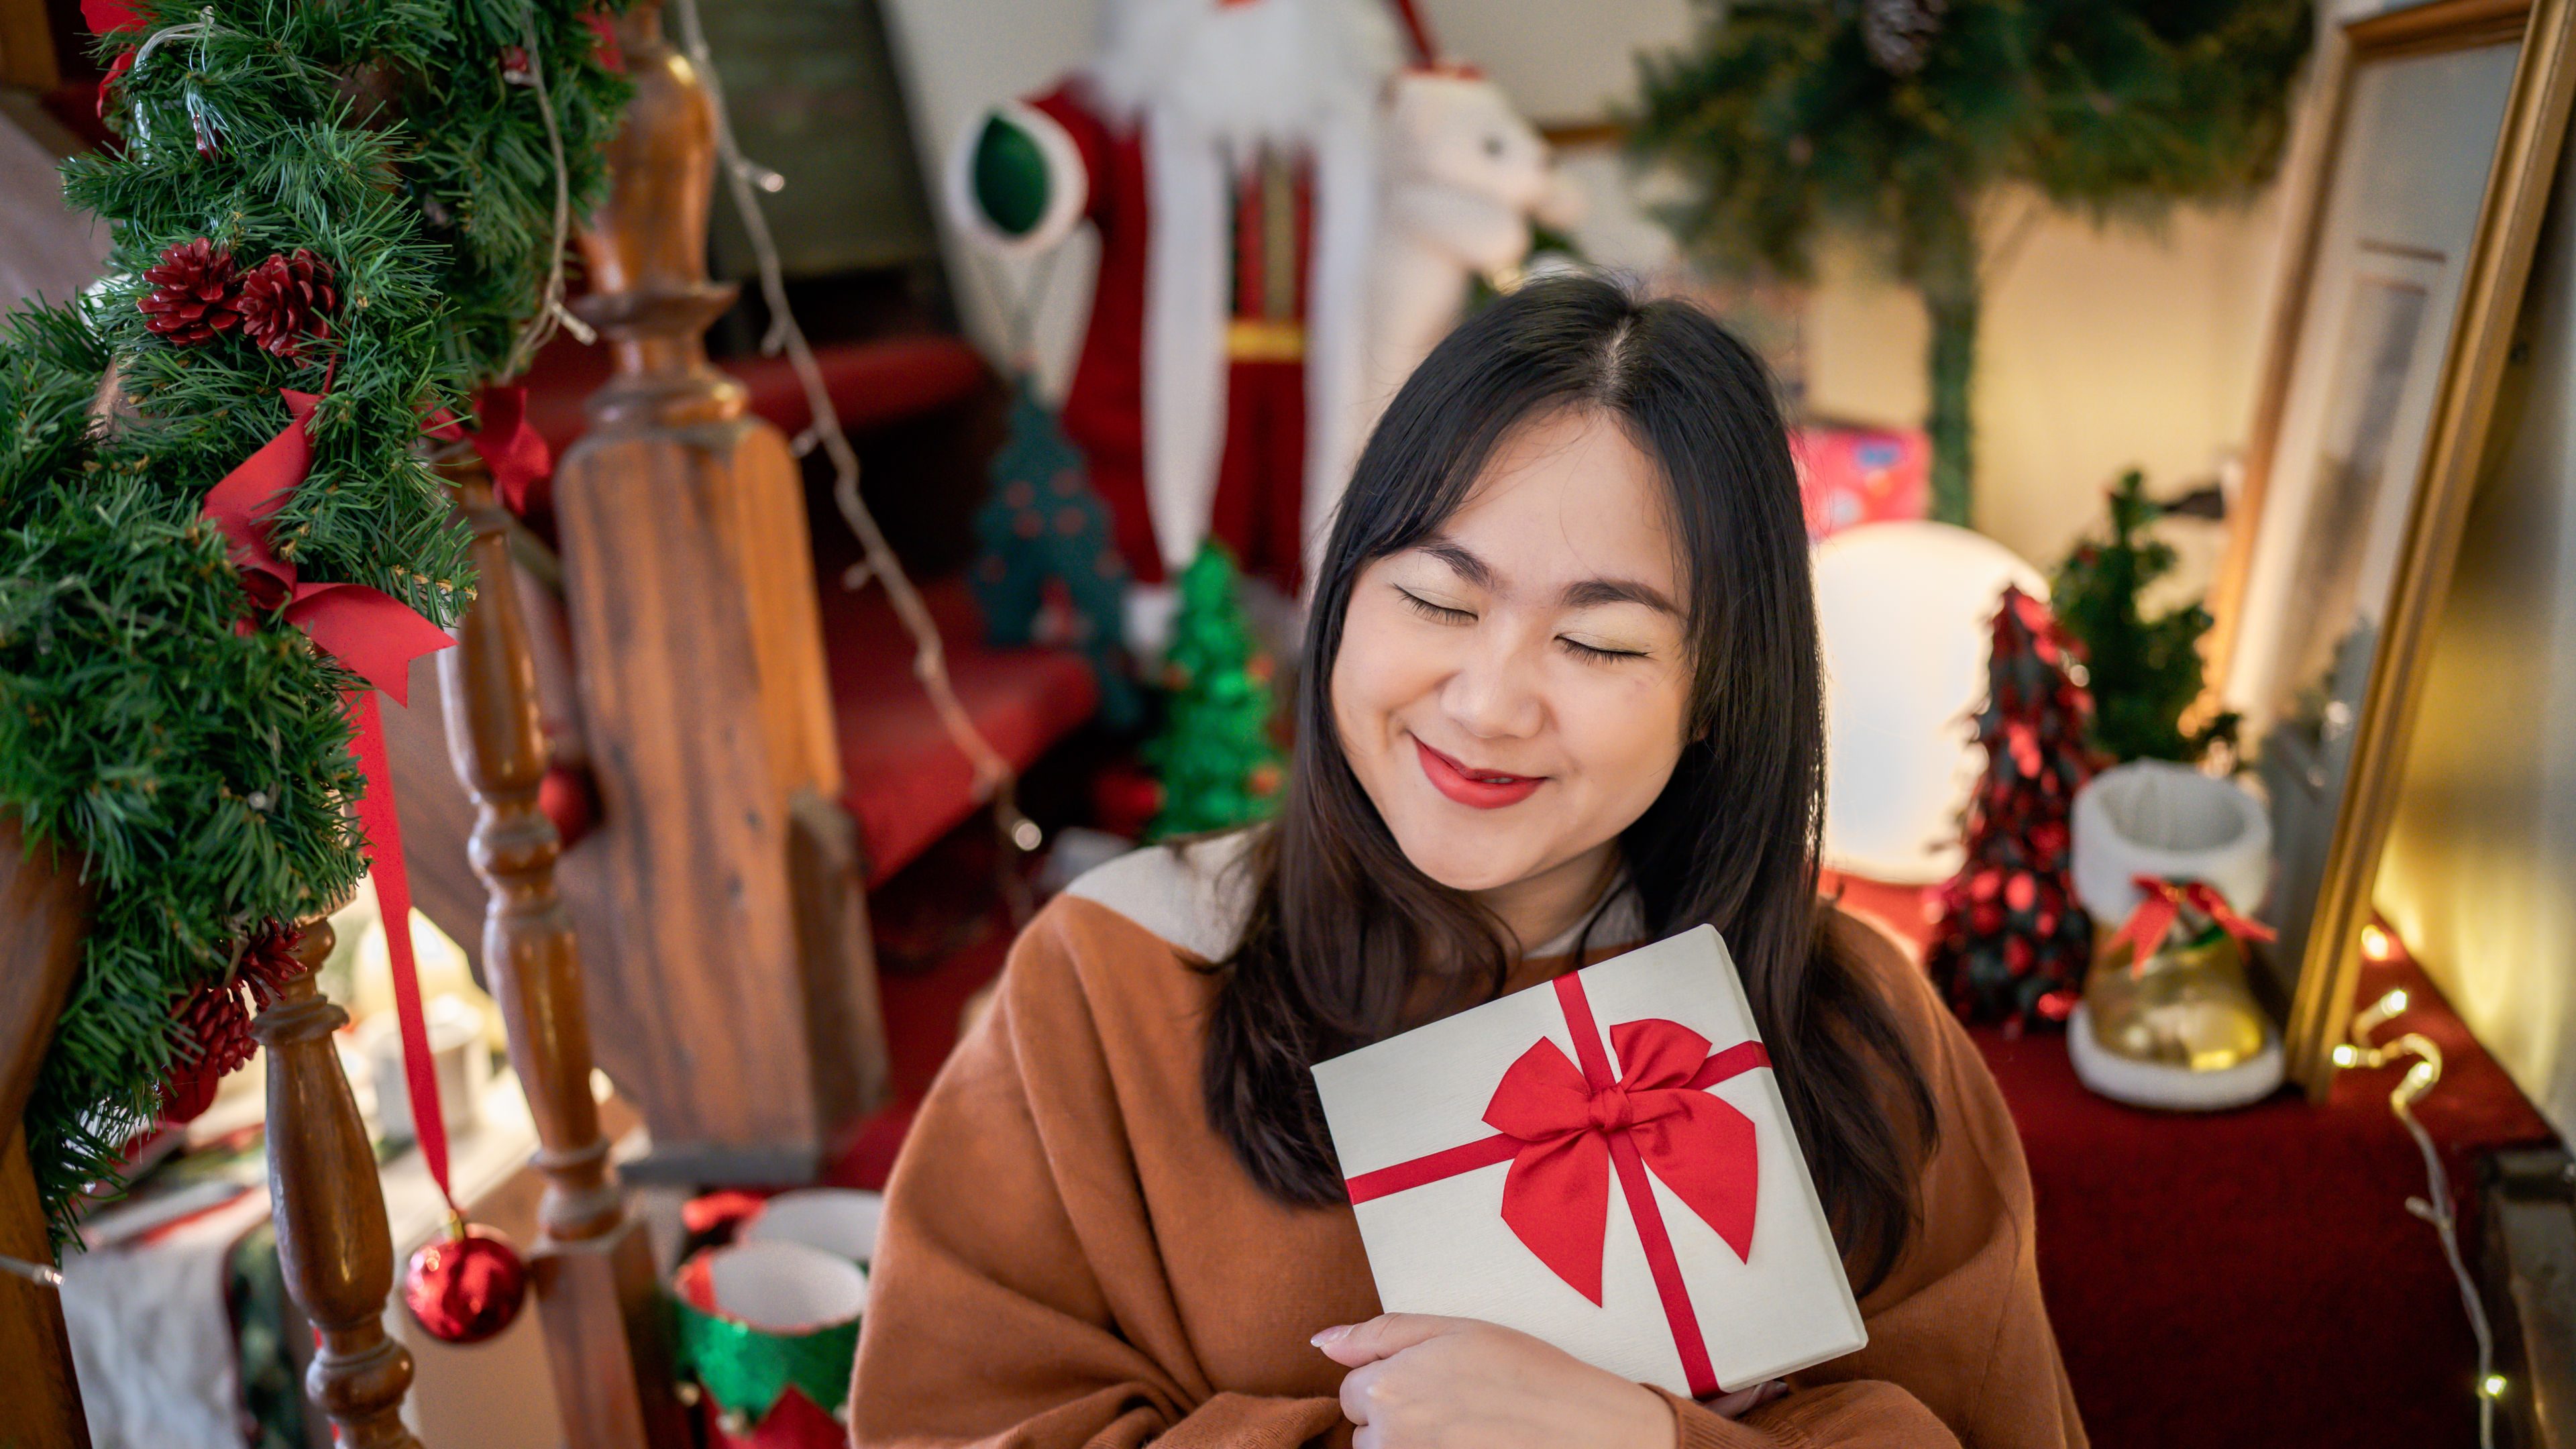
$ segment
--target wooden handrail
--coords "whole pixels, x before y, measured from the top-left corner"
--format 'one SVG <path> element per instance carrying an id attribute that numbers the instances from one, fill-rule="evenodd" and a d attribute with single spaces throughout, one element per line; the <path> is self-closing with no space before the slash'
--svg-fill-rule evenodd
<path id="1" fill-rule="evenodd" d="M 334 1046 L 333 1032 L 348 1021 L 347 1013 L 319 993 L 313 976 L 336 939 L 327 917 L 305 923 L 297 957 L 303 968 L 253 1024 L 253 1033 L 267 1050 L 266 1133 L 272 1212 L 285 1284 L 318 1333 L 319 1348 L 307 1378 L 308 1392 L 331 1418 L 340 1449 L 420 1449 L 398 1414 L 415 1372 L 411 1353 L 386 1332 L 384 1314 L 395 1268 L 383 1193 L 369 1139 Z"/>
<path id="2" fill-rule="evenodd" d="M 469 457 L 443 467 L 473 535 L 473 554 L 480 582 L 474 605 L 457 630 L 458 647 L 439 654 L 439 668 L 452 764 L 478 810 L 469 855 L 488 889 L 483 964 L 508 1024 L 509 1053 L 540 1138 L 535 1163 L 546 1179 L 531 1266 L 565 1440 L 578 1449 L 681 1449 L 689 1435 L 672 1383 L 654 1262 L 643 1225 L 624 1214 L 591 1086 L 592 1060 L 578 941 L 554 882 L 559 836 L 537 801 L 549 757 L 536 692 L 535 665 L 507 543 L 508 520 L 481 460 Z"/>
<path id="3" fill-rule="evenodd" d="M 47 1227 L 33 1175 L 21 1116 L 79 962 L 91 897 L 75 868 L 50 852 L 29 852 L 17 818 L 0 818 L 0 1254 L 31 1263 L 51 1262 Z M 26 1449 L 88 1449 L 90 1442 L 57 1291 L 12 1274 L 0 1274 L 0 1426 Z"/>

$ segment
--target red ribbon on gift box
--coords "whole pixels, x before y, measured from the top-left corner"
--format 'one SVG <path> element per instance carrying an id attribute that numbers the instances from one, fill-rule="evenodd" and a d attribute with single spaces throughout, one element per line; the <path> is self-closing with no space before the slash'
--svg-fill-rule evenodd
<path id="1" fill-rule="evenodd" d="M 2197 910 L 2241 943 L 2273 940 L 2277 935 L 2272 929 L 2235 912 L 2222 894 L 2205 880 L 2175 881 L 2142 874 L 2133 877 L 2132 886 L 2142 894 L 2141 902 L 2113 938 L 2113 943 L 2130 942 L 2133 949 L 2132 975 L 2142 973 L 2146 963 L 2162 945 L 2185 905 Z"/>
<path id="2" fill-rule="evenodd" d="M 1615 1172 L 1635 1222 L 1692 1395 L 1703 1398 L 1721 1393 L 1648 1172 L 1709 1225 L 1741 1259 L 1749 1259 L 1758 1200 L 1759 1166 L 1754 1124 L 1739 1109 L 1705 1090 L 1746 1071 L 1770 1066 L 1767 1050 L 1754 1040 L 1713 1052 L 1706 1038 L 1670 1020 L 1650 1019 L 1614 1025 L 1609 1034 L 1626 1074 L 1614 1073 L 1579 975 L 1571 972 L 1553 983 L 1580 1061 L 1579 1071 L 1552 1040 L 1542 1037 L 1507 1069 L 1483 1116 L 1496 1135 L 1347 1179 L 1346 1190 L 1355 1205 L 1508 1160 L 1501 1216 L 1519 1239 L 1561 1279 L 1600 1306 L 1610 1178 Z"/>

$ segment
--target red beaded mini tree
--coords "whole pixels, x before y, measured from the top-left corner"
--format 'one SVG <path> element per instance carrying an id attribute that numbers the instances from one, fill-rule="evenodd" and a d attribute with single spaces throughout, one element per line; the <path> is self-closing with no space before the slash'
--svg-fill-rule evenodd
<path id="1" fill-rule="evenodd" d="M 1935 890 L 1940 916 L 1925 964 L 1954 1011 L 1967 1021 L 2000 1022 L 2012 1033 L 2034 1024 L 2062 1024 L 2073 1009 L 2092 953 L 2092 925 L 2070 890 L 2070 820 L 2074 794 L 2097 767 L 2084 742 L 2093 704 L 2076 677 L 2081 652 L 2039 601 L 2009 586 L 1993 619 L 1989 700 L 1976 725 L 1989 762 L 1967 812 L 1965 863 L 1957 875 Z"/>

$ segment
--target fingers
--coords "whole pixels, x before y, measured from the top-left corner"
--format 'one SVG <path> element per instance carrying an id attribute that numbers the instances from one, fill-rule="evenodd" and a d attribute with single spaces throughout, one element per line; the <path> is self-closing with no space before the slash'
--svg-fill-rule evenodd
<path id="1" fill-rule="evenodd" d="M 1375 1416 L 1371 1387 L 1384 1370 L 1381 1364 L 1370 1364 L 1345 1375 L 1338 1391 L 1338 1399 L 1345 1418 L 1354 1425 L 1367 1427 Z"/>
<path id="2" fill-rule="evenodd" d="M 1433 1338 L 1472 1327 L 1474 1320 L 1415 1314 L 1385 1314 L 1359 1324 L 1325 1329 L 1310 1342 L 1335 1362 L 1353 1369 L 1391 1356 Z"/>
<path id="3" fill-rule="evenodd" d="M 1786 1395 L 1789 1391 L 1789 1385 L 1783 1380 L 1769 1380 L 1750 1388 L 1738 1391 L 1716 1398 L 1702 1401 L 1707 1408 L 1725 1418 L 1736 1419 L 1752 1410 Z"/>

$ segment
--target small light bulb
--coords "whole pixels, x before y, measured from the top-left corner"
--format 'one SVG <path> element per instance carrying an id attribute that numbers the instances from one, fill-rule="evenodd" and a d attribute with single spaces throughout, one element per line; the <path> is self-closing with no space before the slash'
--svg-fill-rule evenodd
<path id="1" fill-rule="evenodd" d="M 2354 1065 L 2358 1059 L 2358 1054 L 2355 1048 L 2348 1044 L 2339 1044 L 2333 1049 L 2332 1056 L 2335 1066 L 2348 1068 Z"/>
<path id="2" fill-rule="evenodd" d="M 2376 923 L 2364 924 L 2361 933 L 2361 949 L 2365 959 L 2375 962 L 2384 962 L 2392 958 L 2394 943 L 2388 932 Z"/>
<path id="3" fill-rule="evenodd" d="M 2506 1390 L 2507 1381 L 2502 1374 L 2490 1374 L 2481 1383 L 2481 1391 L 2488 1398 L 2500 1398 Z"/>
<path id="4" fill-rule="evenodd" d="M 2401 988 L 2389 992 L 2380 999 L 2379 1007 L 2384 1016 L 2393 1016 L 2403 1012 L 2408 1008 L 2409 1000 L 2407 993 Z"/>

